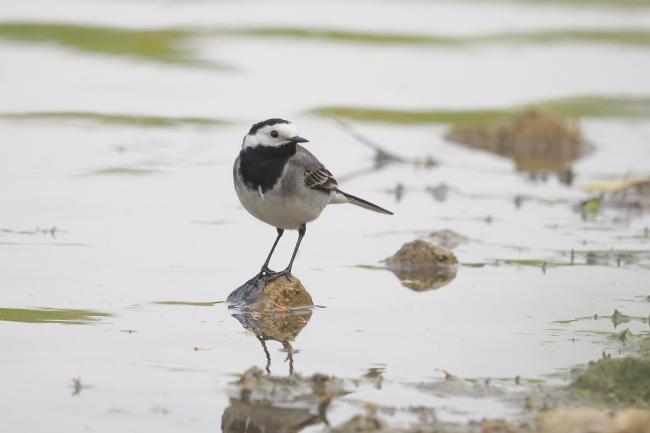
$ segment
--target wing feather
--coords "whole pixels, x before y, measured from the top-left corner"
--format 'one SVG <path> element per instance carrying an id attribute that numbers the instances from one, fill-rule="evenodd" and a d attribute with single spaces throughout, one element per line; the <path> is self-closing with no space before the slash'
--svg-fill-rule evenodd
<path id="1" fill-rule="evenodd" d="M 305 185 L 310 188 L 330 190 L 335 190 L 338 188 L 338 184 L 331 173 L 325 167 L 321 167 L 316 169 L 312 170 L 305 171 Z"/>

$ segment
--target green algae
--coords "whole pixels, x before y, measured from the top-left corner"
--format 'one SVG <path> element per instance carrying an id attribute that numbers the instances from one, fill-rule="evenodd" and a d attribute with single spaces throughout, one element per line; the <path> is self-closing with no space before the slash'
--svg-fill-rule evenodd
<path id="1" fill-rule="evenodd" d="M 199 302 L 183 301 L 159 301 L 152 303 L 158 305 L 167 305 L 190 306 L 203 306 L 207 307 L 212 306 L 223 303 L 224 301 Z"/>
<path id="2" fill-rule="evenodd" d="M 190 39 L 196 35 L 192 31 L 178 29 L 142 30 L 113 27 L 82 25 L 44 22 L 5 22 L 0 24 L 0 38 L 23 42 L 42 43 L 54 43 L 75 50 L 96 54 L 117 56 L 165 64 L 198 65 L 209 66 L 206 62 L 199 59 L 188 47 Z"/>
<path id="3" fill-rule="evenodd" d="M 643 29 L 566 29 L 526 32 L 512 32 L 485 34 L 465 36 L 424 35 L 401 33 L 389 33 L 367 32 L 321 28 L 283 27 L 259 27 L 255 28 L 247 28 L 214 30 L 215 35 L 233 36 L 303 40 L 317 40 L 336 43 L 347 43 L 381 45 L 446 46 L 471 45 L 501 43 L 532 43 L 536 44 L 559 43 L 600 43 L 637 46 L 650 46 L 650 32 Z"/>
<path id="4" fill-rule="evenodd" d="M 97 321 L 104 317 L 109 317 L 111 314 L 91 310 L 69 309 L 53 309 L 49 308 L 35 309 L 0 308 L 0 321 L 16 322 L 21 323 L 50 323 L 73 324 L 82 324 Z"/>
<path id="5" fill-rule="evenodd" d="M 621 358 L 610 358 L 606 357 L 589 365 L 586 371 L 573 382 L 570 386 L 587 397 L 595 400 L 616 403 L 630 403 L 643 402 L 650 403 L 650 360 L 631 357 Z"/>
<path id="6" fill-rule="evenodd" d="M 650 118 L 650 98 L 636 97 L 607 97 L 586 96 L 544 101 L 537 103 L 500 109 L 470 110 L 418 110 L 332 106 L 321 107 L 311 110 L 310 114 L 319 116 L 343 118 L 369 122 L 380 122 L 404 124 L 439 123 L 456 124 L 485 124 L 504 119 L 526 110 L 535 109 L 540 109 L 555 115 L 567 118 L 608 118 L 645 119 Z"/>
<path id="7" fill-rule="evenodd" d="M 61 111 L 59 112 L 33 112 L 11 113 L 0 113 L 0 120 L 17 121 L 48 121 L 59 122 L 63 121 L 78 122 L 87 122 L 110 126 L 156 127 L 161 128 L 188 127 L 211 127 L 225 125 L 227 122 L 217 119 L 201 117 L 179 117 L 130 114 L 114 114 L 110 113 Z"/>

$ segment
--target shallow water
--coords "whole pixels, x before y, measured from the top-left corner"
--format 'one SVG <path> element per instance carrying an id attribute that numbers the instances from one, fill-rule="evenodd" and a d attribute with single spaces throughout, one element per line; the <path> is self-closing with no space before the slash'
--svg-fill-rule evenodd
<path id="1" fill-rule="evenodd" d="M 240 206 L 232 188 L 231 167 L 243 135 L 252 122 L 274 115 L 291 118 L 344 188 L 396 212 L 392 218 L 347 206 L 330 207 L 308 230 L 294 269 L 318 306 L 293 343 L 293 369 L 304 376 L 320 372 L 348 379 L 359 378 L 372 368 L 382 369 L 382 389 L 365 380 L 328 409 L 330 424 L 337 425 L 363 410 L 358 400 L 399 407 L 430 406 L 441 419 L 462 421 L 518 415 L 522 410 L 509 399 L 434 391 L 416 384 L 436 383 L 444 370 L 463 378 L 526 378 L 566 384 L 568 369 L 599 358 L 603 351 L 622 354 L 627 347 L 611 335 L 628 328 L 634 334 L 648 333 L 650 257 L 649 214 L 606 209 L 586 216 L 576 209 L 592 183 L 650 176 L 650 123 L 647 116 L 583 118 L 579 124 L 595 150 L 574 164 L 575 182 L 569 187 L 552 175 L 534 182 L 508 159 L 446 142 L 447 124 L 350 123 L 354 129 L 402 157 L 436 159 L 432 169 L 397 163 L 372 171 L 374 154 L 332 120 L 307 113 L 319 107 L 347 106 L 412 110 L 501 108 L 576 96 L 649 97 L 650 58 L 646 47 L 567 42 L 549 45 L 501 43 L 475 46 L 417 47 L 231 36 L 224 39 L 207 36 L 190 44 L 201 58 L 229 65 L 229 70 L 188 65 L 167 65 L 48 44 L 0 39 L 0 138 L 0 288 L 1 370 L 7 397 L 0 406 L 0 420 L 13 431 L 218 431 L 232 392 L 233 375 L 268 362 L 260 341 L 244 329 L 220 301 L 257 271 L 276 233 L 254 220 Z M 278 2 L 273 8 L 259 2 L 61 2 L 57 8 L 32 0 L 0 9 L 0 20 L 56 22 L 136 27 L 293 25 L 350 28 L 364 15 L 364 31 L 443 35 L 564 28 L 619 28 L 629 25 L 650 31 L 648 10 L 566 9 L 559 5 L 468 4 L 411 2 L 399 8 L 393 2 L 314 2 L 305 22 L 291 16 L 297 2 Z M 394 274 L 377 266 L 406 242 L 444 228 L 470 238 L 454 250 L 461 264 L 454 280 L 437 290 L 416 292 L 402 286 Z M 287 375 L 290 367 L 279 341 L 268 341 L 272 374 Z M 284 236 L 271 267 L 282 268 L 290 255 L 296 233 Z M 446 200 L 435 200 L 426 186 L 449 185 Z M 616 310 L 637 318 L 621 324 L 608 318 Z M 391 192 L 399 182 L 406 191 L 399 202 Z M 172 121 L 180 116 L 215 122 Z M 376 14 L 364 14 L 369 4 L 378 8 Z M 45 116 L 13 116 L 22 113 L 50 113 Z M 394 20 L 379 19 L 398 12 Z"/>

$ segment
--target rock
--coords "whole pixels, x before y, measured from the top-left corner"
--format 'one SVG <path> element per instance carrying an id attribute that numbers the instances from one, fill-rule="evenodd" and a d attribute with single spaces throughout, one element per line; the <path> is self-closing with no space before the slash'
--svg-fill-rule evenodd
<path id="1" fill-rule="evenodd" d="M 445 285 L 455 278 L 458 261 L 452 252 L 434 244 L 421 240 L 416 240 L 403 245 L 398 252 L 385 260 L 388 269 L 394 273 L 405 287 L 418 291 L 437 289 Z"/>
<path id="2" fill-rule="evenodd" d="M 313 300 L 300 281 L 292 275 L 288 277 L 282 276 L 264 276 L 257 279 L 253 278 L 245 283 L 230 294 L 227 299 L 230 306 L 249 311 L 253 311 L 263 313 L 287 311 L 294 309 L 313 307 Z"/>
<path id="3" fill-rule="evenodd" d="M 481 149 L 500 155 L 509 157 L 514 160 L 518 171 L 563 173 L 570 168 L 574 161 L 587 153 L 591 147 L 583 140 L 580 128 L 576 125 L 571 125 L 561 118 L 539 110 L 530 110 L 514 116 L 510 119 L 485 125 L 467 124 L 454 125 L 447 135 L 449 140 L 474 148 Z"/>

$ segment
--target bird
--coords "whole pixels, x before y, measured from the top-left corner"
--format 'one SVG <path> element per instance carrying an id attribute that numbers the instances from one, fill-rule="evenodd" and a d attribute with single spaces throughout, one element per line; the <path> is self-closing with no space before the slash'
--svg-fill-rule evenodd
<path id="1" fill-rule="evenodd" d="M 269 253 L 256 278 L 267 276 L 275 277 L 283 275 L 289 278 L 295 258 L 306 231 L 306 225 L 318 218 L 325 207 L 330 204 L 350 203 L 375 212 L 393 216 L 392 212 L 361 198 L 342 191 L 332 174 L 314 155 L 301 145 L 310 141 L 298 135 L 297 127 L 289 121 L 278 118 L 272 118 L 254 124 L 244 137 L 241 149 L 233 167 L 234 187 L 240 202 L 247 211 L 259 220 L 276 228 L 277 235 Z M 275 272 L 269 268 L 269 263 L 276 247 L 285 230 L 298 230 L 298 238 L 288 265 L 282 272 Z"/>

